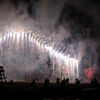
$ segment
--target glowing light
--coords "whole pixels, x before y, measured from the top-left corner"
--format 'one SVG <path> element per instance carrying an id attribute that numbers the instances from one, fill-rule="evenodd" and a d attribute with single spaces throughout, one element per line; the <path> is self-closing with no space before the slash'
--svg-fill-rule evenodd
<path id="1" fill-rule="evenodd" d="M 92 78 L 94 73 L 93 74 L 93 70 L 92 67 L 88 67 L 90 68 L 85 69 L 85 74 L 88 79 Z"/>
<path id="2" fill-rule="evenodd" d="M 3 40 L 0 38 L 0 42 L 1 41 L 7 41 L 5 40 L 11 38 L 9 39 L 13 41 L 10 42 L 12 42 L 16 41 L 17 45 L 16 43 L 16 47 L 18 47 L 18 44 L 23 41 L 24 43 L 25 39 L 28 39 L 29 42 L 33 44 L 34 43 L 40 50 L 44 50 L 45 48 L 45 51 L 49 53 L 52 58 L 52 56 L 61 64 L 59 65 L 65 64 L 64 68 L 65 72 L 65 76 L 66 74 L 67 73 L 69 77 L 73 77 L 73 79 L 75 78 L 79 78 L 79 73 L 78 64 L 78 60 L 74 58 L 72 58 L 68 55 L 66 55 L 62 52 L 61 47 L 60 46 L 55 46 L 55 49 L 54 47 L 53 41 L 52 41 L 48 39 L 45 38 L 47 37 L 40 35 L 42 34 L 39 34 L 28 32 L 28 34 L 27 34 L 24 32 L 17 31 L 17 32 L 13 30 L 6 32 L 3 38 Z M 60 50 L 57 49 L 59 48 L 61 48 L 61 49 Z M 56 45 L 56 43 L 54 44 Z M 61 67 L 60 65 L 59 67 Z M 89 76 L 90 78 L 90 75 Z"/>
<path id="3" fill-rule="evenodd" d="M 74 78 L 79 78 L 79 73 L 78 64 L 78 60 L 74 58 L 69 57 L 69 55 L 65 55 L 61 52 L 59 52 L 54 49 L 53 48 L 53 43 L 49 43 L 51 44 L 47 43 L 47 45 L 44 40 L 46 39 L 41 40 L 43 39 L 38 40 L 40 39 L 37 38 L 43 37 L 39 34 L 38 36 L 36 33 L 34 35 L 33 33 L 34 43 L 36 43 L 36 45 L 40 47 L 40 45 L 43 49 L 43 47 L 48 51 L 51 56 L 54 56 L 58 61 L 59 59 L 61 63 L 65 63 L 66 65 L 67 66 L 68 66 L 69 71 L 67 72 L 71 72 L 69 74 L 71 75 L 68 75 Z M 76 73 L 75 71 L 76 68 Z"/>

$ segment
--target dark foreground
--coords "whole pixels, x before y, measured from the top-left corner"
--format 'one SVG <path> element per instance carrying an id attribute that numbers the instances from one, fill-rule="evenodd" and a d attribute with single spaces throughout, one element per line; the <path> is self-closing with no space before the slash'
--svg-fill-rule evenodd
<path id="1" fill-rule="evenodd" d="M 25 100 L 23 99 L 32 100 L 89 100 L 93 99 L 96 100 L 100 100 L 100 84 L 96 85 L 98 86 L 93 86 L 90 84 L 82 84 L 78 85 L 74 84 L 64 85 L 66 86 L 60 86 L 53 83 L 52 82 L 49 86 L 45 86 L 43 83 L 39 83 L 35 85 L 27 83 L 21 82 L 15 82 L 17 83 L 12 83 L 0 84 L 0 100 L 6 99 L 6 100 L 10 99 L 11 100 L 20 99 Z"/>

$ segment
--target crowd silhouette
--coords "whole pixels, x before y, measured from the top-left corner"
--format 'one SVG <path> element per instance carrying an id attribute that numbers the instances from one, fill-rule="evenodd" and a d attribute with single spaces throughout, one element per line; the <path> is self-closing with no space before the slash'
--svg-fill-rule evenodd
<path id="1" fill-rule="evenodd" d="M 62 81 L 58 76 L 56 79 L 56 82 L 54 83 L 55 85 L 53 86 L 58 87 L 66 87 L 70 85 L 70 84 L 69 80 L 71 79 L 67 78 L 65 80 L 65 77 Z M 0 83 L 6 83 L 13 84 L 14 86 L 14 81 L 12 80 L 9 82 L 6 81 L 6 76 L 5 78 L 4 70 L 3 66 L 0 66 Z M 50 85 L 52 84 L 49 79 L 50 78 L 45 78 L 43 84 L 43 86 L 47 88 L 52 86 Z M 98 84 L 99 84 L 97 79 L 95 77 L 91 79 L 90 84 L 90 85 L 94 86 L 98 86 Z M 77 78 L 76 78 L 73 84 L 77 85 L 75 86 L 80 86 L 81 84 L 80 80 Z M 30 84 L 31 86 L 36 87 L 37 87 L 38 81 L 37 83 L 35 79 L 33 79 Z"/>
<path id="2" fill-rule="evenodd" d="M 55 84 L 54 82 L 54 87 L 61 87 L 62 88 L 67 87 L 72 84 L 74 84 L 76 86 L 81 86 L 81 83 L 79 79 L 77 77 L 73 83 L 70 83 L 69 78 L 64 79 L 66 78 L 64 78 L 62 81 L 61 79 L 57 77 L 56 80 Z M 45 88 L 49 88 L 53 86 L 50 84 L 52 84 L 48 78 L 46 78 L 43 83 L 43 85 Z M 91 79 L 90 83 L 87 84 L 90 84 L 92 86 L 98 86 L 99 85 L 98 81 L 95 77 Z M 31 84 L 34 88 L 37 84 L 37 82 L 33 79 L 31 83 Z"/>
<path id="3" fill-rule="evenodd" d="M 4 73 L 4 70 L 1 65 L 0 73 L 1 77 L 0 75 L 1 82 L 0 80 L 0 89 L 1 89 L 0 91 L 2 95 L 4 94 L 8 96 L 6 100 L 7 100 L 9 96 L 9 98 L 18 97 L 26 97 L 24 98 L 28 97 L 28 99 L 32 97 L 33 97 L 34 94 L 34 97 L 38 98 L 42 98 L 47 96 L 50 97 L 66 97 L 67 95 L 75 97 L 73 96 L 79 96 L 79 93 L 83 95 L 83 97 L 85 93 L 89 94 L 90 92 L 90 94 L 96 92 L 100 93 L 100 88 L 99 84 L 100 85 L 98 81 L 95 77 L 91 79 L 90 83 L 88 83 L 88 86 L 85 82 L 84 84 L 85 84 L 84 86 L 78 78 L 76 78 L 73 82 L 73 83 L 70 82 L 70 78 L 59 79 L 61 78 L 57 77 L 55 81 L 52 82 L 49 78 L 45 78 L 42 82 L 35 79 L 34 79 L 30 82 L 29 83 L 25 82 L 26 83 L 22 82 L 16 82 L 13 80 L 12 80 L 8 82 L 7 82 L 4 74 L 2 74 L 2 70 Z M 3 89 L 3 93 L 2 91 Z M 96 95 L 97 97 L 97 94 Z M 4 96 L 3 97 L 4 99 Z"/>

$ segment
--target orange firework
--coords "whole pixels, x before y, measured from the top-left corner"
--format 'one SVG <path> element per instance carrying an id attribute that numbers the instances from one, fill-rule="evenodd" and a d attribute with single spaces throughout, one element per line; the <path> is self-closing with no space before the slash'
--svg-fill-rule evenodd
<path id="1" fill-rule="evenodd" d="M 90 67 L 86 69 L 85 70 L 85 74 L 88 79 L 92 78 L 94 73 L 93 70 L 93 69 L 94 68 Z"/>

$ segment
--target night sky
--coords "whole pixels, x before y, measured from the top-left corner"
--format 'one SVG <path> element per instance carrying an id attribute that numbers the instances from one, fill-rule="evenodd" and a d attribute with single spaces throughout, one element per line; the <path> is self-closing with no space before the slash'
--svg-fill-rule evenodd
<path id="1" fill-rule="evenodd" d="M 84 79 L 86 77 L 85 73 L 88 68 L 91 67 L 93 68 L 93 76 L 97 77 L 99 80 L 100 74 L 99 75 L 100 65 L 100 14 L 100 1 L 98 0 L 0 0 L 0 36 L 1 40 L 7 32 L 13 29 L 16 31 L 20 30 L 21 31 L 26 33 L 26 34 L 30 31 L 40 34 L 39 38 L 43 35 L 47 39 L 51 38 L 52 41 L 53 32 L 55 35 L 55 41 L 59 43 L 55 47 L 56 51 L 58 48 L 60 52 L 66 55 L 66 51 L 72 57 L 74 57 L 79 60 L 79 66 L 80 74 L 79 72 L 80 79 Z M 11 39 L 10 38 L 10 42 L 9 39 L 4 42 L 0 41 L 0 64 L 5 67 L 6 73 L 8 77 L 8 79 L 12 79 L 19 80 L 23 79 L 27 80 L 30 72 L 30 76 L 34 76 L 34 78 L 41 79 L 45 77 L 49 77 L 52 73 L 51 69 L 46 66 L 49 57 L 44 57 L 39 50 L 35 48 L 34 52 L 32 48 L 24 38 L 24 50 L 21 46 L 20 49 L 14 49 L 12 48 L 17 48 L 22 45 L 20 40 L 18 45 L 14 47 L 15 44 L 11 44 Z M 87 32 L 88 28 L 91 32 L 91 35 L 89 39 L 87 36 Z M 48 73 L 43 74 L 43 73 L 46 69 Z M 12 78 L 11 74 L 8 73 L 14 73 Z M 6 43 L 9 41 L 9 44 Z M 30 71 L 30 70 L 34 70 L 35 71 Z M 23 33 L 18 33 L 21 34 Z M 62 48 L 64 49 L 59 49 Z M 73 54 L 74 51 L 74 56 Z M 8 67 L 11 66 L 13 67 Z"/>
<path id="2" fill-rule="evenodd" d="M 40 29 L 44 26 L 43 25 L 50 28 L 52 30 L 54 27 L 59 29 L 59 27 L 64 27 L 65 30 L 67 30 L 67 27 L 70 32 L 71 30 L 70 34 L 74 36 L 81 32 L 82 35 L 82 33 L 87 27 L 91 28 L 94 33 L 93 35 L 94 37 L 98 37 L 99 35 L 99 28 L 100 24 L 99 17 L 100 16 L 99 11 L 100 9 L 99 5 L 99 1 L 92 0 L 76 0 L 78 1 L 72 0 L 46 0 L 48 1 L 42 0 L 1 0 L 0 7 L 0 11 L 1 11 L 0 15 L 1 17 L 0 19 L 1 23 L 1 27 L 5 26 L 5 23 L 9 25 L 9 21 L 11 24 L 11 21 L 19 19 L 23 21 L 27 20 L 31 19 L 29 20 L 35 21 L 35 26 L 39 27 Z M 2 31 L 2 28 L 1 29 Z"/>

